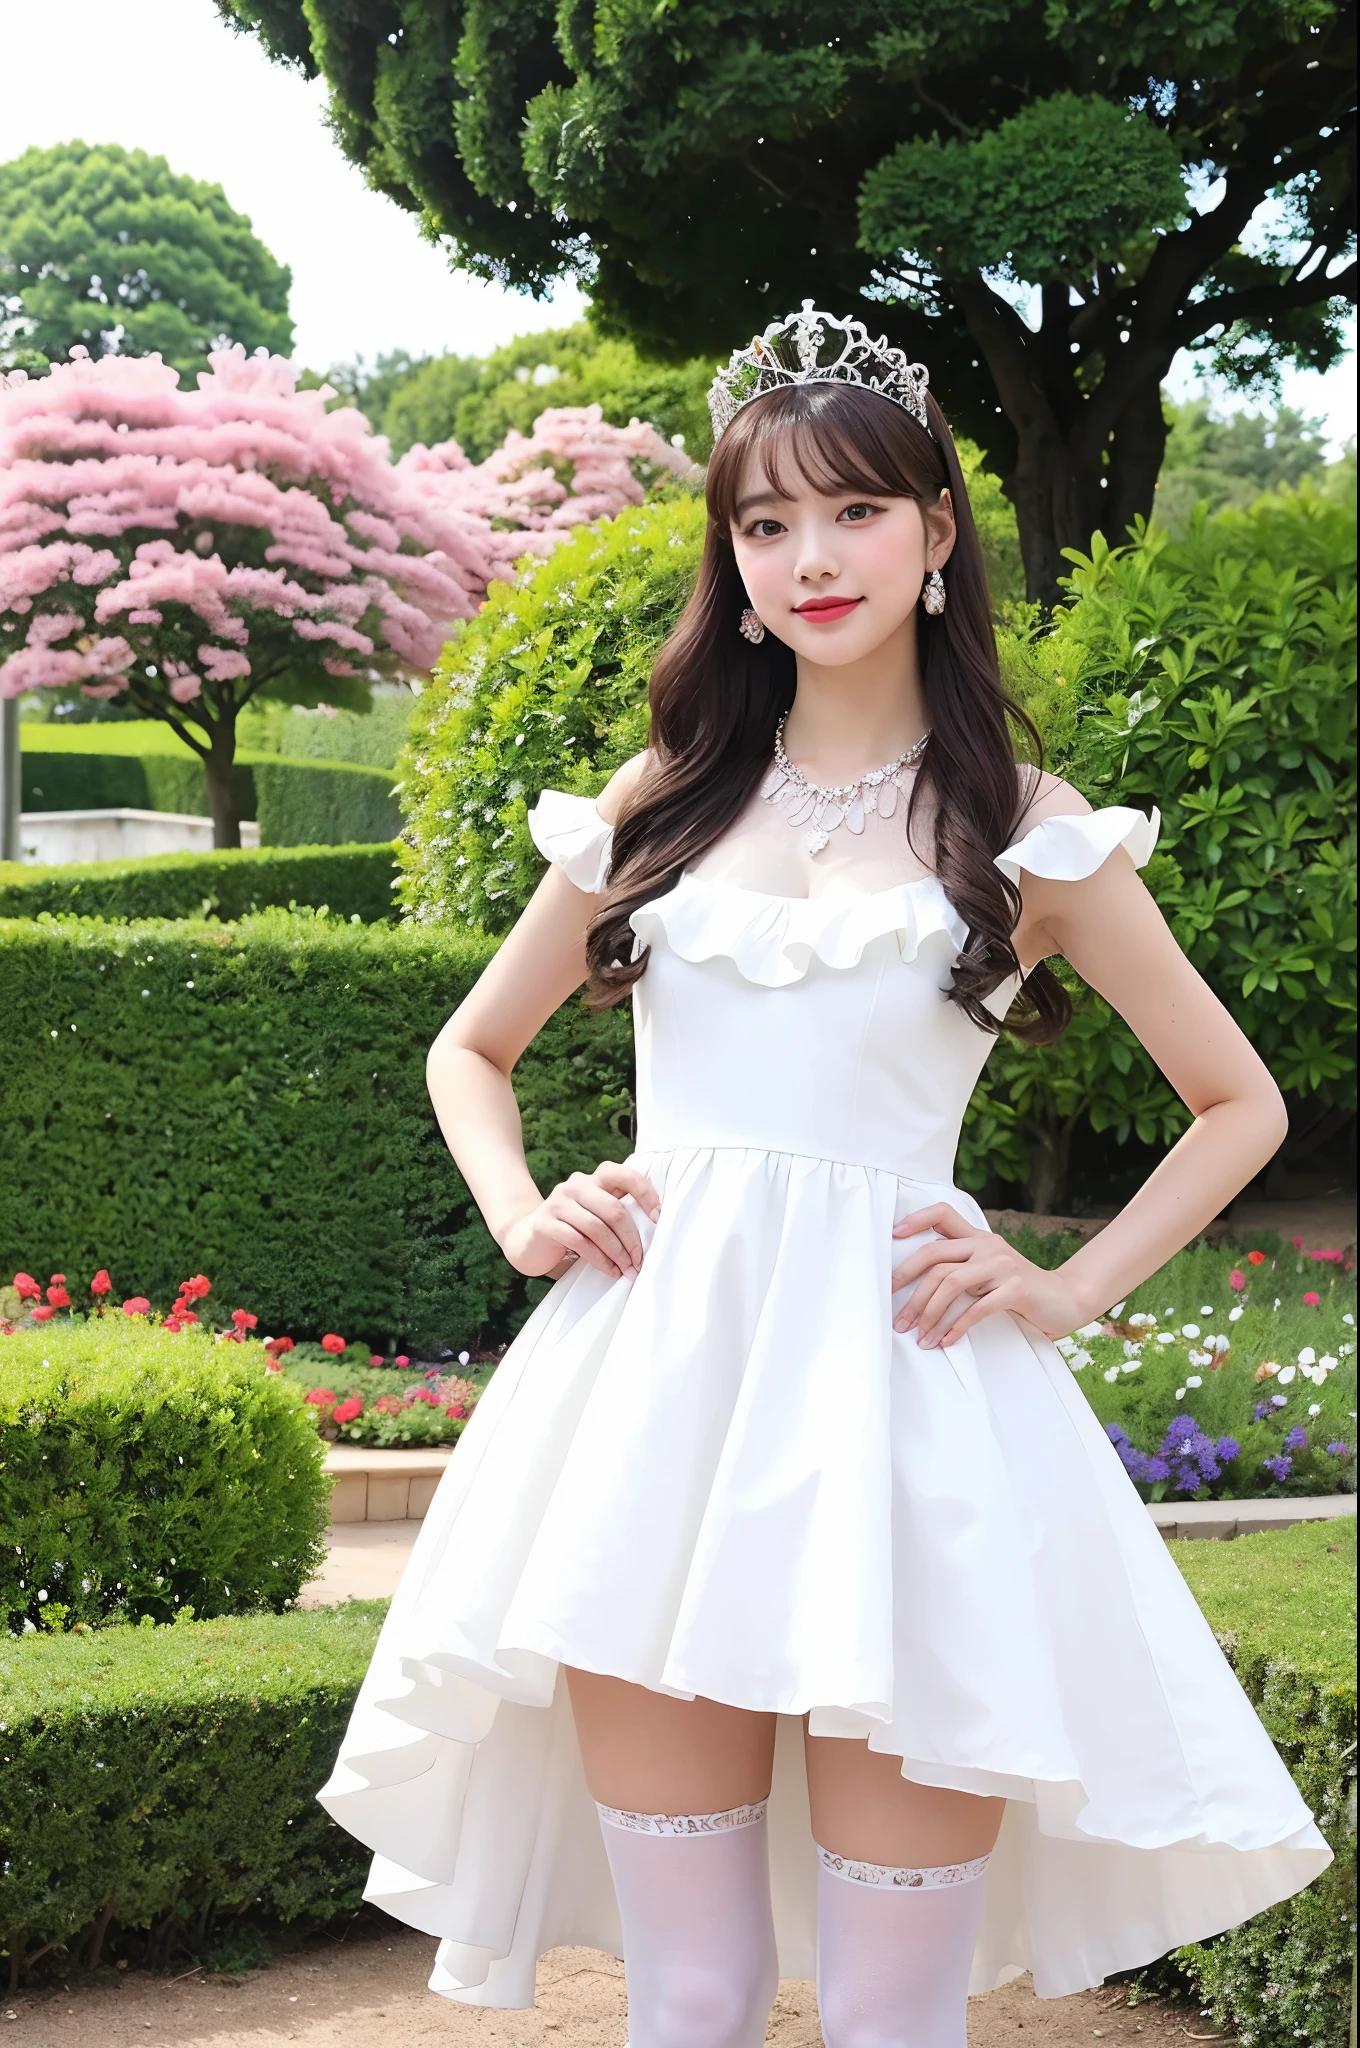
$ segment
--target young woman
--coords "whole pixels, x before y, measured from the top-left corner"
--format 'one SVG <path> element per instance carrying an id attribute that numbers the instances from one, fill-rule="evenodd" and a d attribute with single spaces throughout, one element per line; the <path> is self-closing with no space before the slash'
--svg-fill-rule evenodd
<path id="1" fill-rule="evenodd" d="M 503 1252 L 522 1274 L 558 1278 L 499 1367 L 422 1527 L 323 1804 L 377 1853 L 368 1897 L 442 1940 L 432 1988 L 477 2005 L 531 2004 L 537 1955 L 576 1942 L 624 1955 L 632 2048 L 758 2048 L 780 1974 L 816 1977 L 829 2048 L 964 2048 L 966 1996 L 1030 1968 L 1040 1996 L 1065 1994 L 1240 1921 L 1308 1884 L 1331 1856 L 1053 1341 L 1109 1308 L 1197 1233 L 1273 1153 L 1286 1128 L 1278 1091 L 1238 1028 L 1184 959 L 1139 878 L 1157 823 L 1122 806 L 1094 813 L 1073 788 L 1016 762 L 1011 734 L 1026 723 L 1000 690 L 981 556 L 953 443 L 919 365 L 809 306 L 735 356 L 715 384 L 708 537 L 693 599 L 653 669 L 651 746 L 591 801 L 546 791 L 529 823 L 550 866 L 529 908 L 430 1052 L 430 1089 L 448 1142 Z M 1193 1125 L 1122 1213 L 1056 1272 L 1038 1270 L 995 1235 L 950 1175 L 965 1105 L 1000 1028 L 1051 1040 L 1067 1015 L 1052 956 L 1063 955 L 1129 1022 L 1193 1112 Z M 583 982 L 595 1004 L 632 998 L 637 1028 L 637 1151 L 542 1193 L 527 1172 L 510 1074 L 537 1030 Z"/>

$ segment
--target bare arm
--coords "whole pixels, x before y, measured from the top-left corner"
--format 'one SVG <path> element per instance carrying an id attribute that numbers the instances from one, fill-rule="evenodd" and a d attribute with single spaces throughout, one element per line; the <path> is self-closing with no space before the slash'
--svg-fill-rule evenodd
<path id="1" fill-rule="evenodd" d="M 952 1341 L 988 1313 L 1007 1308 L 1051 1335 L 1065 1334 L 1127 1294 L 1201 1230 L 1273 1155 L 1288 1129 L 1284 1105 L 1273 1079 L 1231 1016 L 1186 959 L 1124 850 L 1117 849 L 1094 875 L 1078 883 L 1023 876 L 1024 907 L 1016 947 L 1026 964 L 1061 953 L 1126 1021 L 1190 1110 L 1194 1122 L 1120 1214 L 1053 1274 L 1044 1274 L 994 1237 L 986 1237 L 945 1206 L 904 1219 L 896 1235 L 935 1229 L 943 1235 L 908 1258 L 894 1277 L 895 1288 L 926 1275 L 895 1326 L 920 1330 L 922 1342 Z M 1038 804 L 1031 818 L 1090 808 L 1059 783 Z"/>
<path id="2" fill-rule="evenodd" d="M 638 1269 L 641 1240 L 621 1197 L 629 1194 L 654 1216 L 658 1205 L 654 1188 L 638 1169 L 606 1162 L 591 1175 L 575 1174 L 544 1198 L 529 1172 L 511 1076 L 516 1062 L 549 1017 L 587 978 L 585 939 L 596 901 L 551 867 L 519 920 L 464 1001 L 442 1028 L 427 1057 L 427 1084 L 441 1129 L 493 1236 L 517 1269 L 531 1276 L 553 1272 L 571 1253 L 612 1276 Z M 601 814 L 612 821 L 640 770 L 640 761 L 622 768 L 599 798 Z"/>

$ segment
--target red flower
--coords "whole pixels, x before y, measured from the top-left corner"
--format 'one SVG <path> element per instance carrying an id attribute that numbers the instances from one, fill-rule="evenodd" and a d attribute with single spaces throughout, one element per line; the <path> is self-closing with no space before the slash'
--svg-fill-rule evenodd
<path id="1" fill-rule="evenodd" d="M 106 1269 L 100 1269 L 93 1277 L 89 1284 L 91 1293 L 101 1298 L 110 1292 L 112 1284 L 110 1277 Z"/>
<path id="2" fill-rule="evenodd" d="M 339 1425 L 344 1425 L 356 1419 L 362 1413 L 363 1403 L 361 1397 L 353 1394 L 334 1409 L 333 1420 Z"/>
<path id="3" fill-rule="evenodd" d="M 337 1398 L 333 1391 L 325 1388 L 313 1388 L 307 1392 L 304 1398 L 306 1404 L 321 1407 L 333 1406 Z"/>
<path id="4" fill-rule="evenodd" d="M 15 1274 L 13 1284 L 20 1297 L 24 1299 L 39 1299 L 41 1294 L 40 1286 L 33 1277 L 25 1272 L 19 1272 Z"/>
<path id="5" fill-rule="evenodd" d="M 326 1333 L 320 1341 L 322 1349 L 333 1354 L 342 1354 L 346 1347 L 345 1340 L 340 1336 L 334 1333 Z"/>
<path id="6" fill-rule="evenodd" d="M 445 1411 L 450 1418 L 457 1419 L 465 1419 L 468 1413 L 467 1409 L 462 1404 L 453 1403 Z"/>
<path id="7" fill-rule="evenodd" d="M 292 1351 L 295 1347 L 293 1340 L 287 1336 L 265 1339 L 265 1349 L 271 1360 L 275 1362 L 287 1353 Z"/>
<path id="8" fill-rule="evenodd" d="M 211 1289 L 212 1283 L 206 1276 L 199 1274 L 181 1284 L 180 1292 L 189 1299 L 203 1298 Z"/>
<path id="9" fill-rule="evenodd" d="M 146 1315 L 150 1312 L 150 1303 L 146 1297 L 134 1296 L 124 1301 L 122 1305 L 122 1312 L 127 1316 Z"/>
<path id="10" fill-rule="evenodd" d="M 55 1310 L 50 1306 L 38 1305 L 31 1310 L 32 1320 L 45 1321 L 49 1319 L 55 1314 Z"/>
<path id="11" fill-rule="evenodd" d="M 1315 1291 L 1309 1291 L 1304 1293 L 1302 1299 L 1304 1305 L 1311 1306 L 1316 1306 L 1320 1305 L 1321 1296 Z"/>
<path id="12" fill-rule="evenodd" d="M 196 1313 L 177 1302 L 174 1306 L 172 1313 L 180 1322 L 189 1324 L 198 1323 L 200 1319 Z"/>
<path id="13" fill-rule="evenodd" d="M 46 1293 L 48 1302 L 55 1308 L 69 1307 L 70 1303 L 69 1294 L 65 1286 L 60 1284 L 48 1286 Z"/>
<path id="14" fill-rule="evenodd" d="M 61 1273 L 53 1273 L 50 1277 L 50 1284 L 57 1286 L 66 1286 L 66 1276 Z"/>
<path id="15" fill-rule="evenodd" d="M 397 1368 L 408 1368 L 411 1362 L 408 1356 L 399 1354 L 395 1358 L 394 1363 Z"/>
<path id="16" fill-rule="evenodd" d="M 398 1397 L 391 1394 L 379 1396 L 374 1405 L 374 1413 L 387 1416 L 400 1415 L 403 1411 L 403 1403 Z"/>
<path id="17" fill-rule="evenodd" d="M 1228 1283 L 1234 1290 L 1242 1290 L 1246 1284 L 1246 1275 L 1239 1269 L 1233 1269 L 1228 1276 Z"/>
<path id="18" fill-rule="evenodd" d="M 258 1319 L 255 1315 L 242 1309 L 238 1309 L 232 1312 L 232 1321 L 239 1333 L 257 1327 Z"/>
<path id="19" fill-rule="evenodd" d="M 181 1331 L 183 1325 L 173 1310 L 166 1318 L 163 1325 L 165 1329 L 175 1332 Z"/>
<path id="20" fill-rule="evenodd" d="M 380 1354 L 370 1354 L 369 1365 L 375 1368 L 383 1366 L 384 1362 L 384 1357 Z"/>
<path id="21" fill-rule="evenodd" d="M 1254 1265 L 1260 1265 L 1266 1262 L 1266 1255 L 1262 1252 L 1258 1250 L 1253 1250 L 1247 1254 L 1248 1263 Z"/>

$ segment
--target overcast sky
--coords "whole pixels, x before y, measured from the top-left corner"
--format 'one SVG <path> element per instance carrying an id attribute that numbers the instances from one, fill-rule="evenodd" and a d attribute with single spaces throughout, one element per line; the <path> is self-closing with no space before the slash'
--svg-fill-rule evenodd
<path id="1" fill-rule="evenodd" d="M 270 63 L 254 38 L 230 32 L 206 0 L 0 0 L 4 90 L 0 105 L 0 160 L 61 141 L 114 142 L 165 156 L 174 170 L 219 184 L 278 259 L 290 265 L 297 357 L 313 369 L 389 351 L 483 353 L 515 335 L 574 320 L 584 303 L 573 287 L 563 285 L 546 305 L 450 271 L 443 255 L 421 239 L 414 217 L 368 189 L 324 127 L 324 88 Z M 1325 376 L 1289 374 L 1283 396 L 1304 411 L 1326 417 L 1334 446 L 1356 431 L 1354 359 Z M 1184 357 L 1174 366 L 1169 389 L 1181 399 L 1198 386 L 1198 373 Z"/>

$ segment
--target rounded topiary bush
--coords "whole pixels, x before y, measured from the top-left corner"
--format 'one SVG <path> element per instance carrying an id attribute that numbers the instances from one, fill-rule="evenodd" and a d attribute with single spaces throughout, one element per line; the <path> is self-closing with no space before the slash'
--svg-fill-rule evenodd
<path id="1" fill-rule="evenodd" d="M 12 1631 L 129 1619 L 171 1620 L 186 1607 L 203 1617 L 287 1606 L 323 1561 L 329 1494 L 320 1439 L 298 1389 L 266 1371 L 260 1342 L 218 1342 L 196 1331 L 171 1332 L 140 1319 L 107 1316 L 0 1335 L 0 1624 Z"/>
<path id="2" fill-rule="evenodd" d="M 494 932 L 509 928 L 543 872 L 525 823 L 527 808 L 546 785 L 594 795 L 620 764 L 647 744 L 647 683 L 654 654 L 688 598 L 702 546 L 706 516 L 702 500 L 686 492 L 585 528 L 513 586 L 495 583 L 481 612 L 455 635 L 417 706 L 411 743 L 402 768 L 407 819 L 404 902 L 419 920 L 447 916 Z"/>

